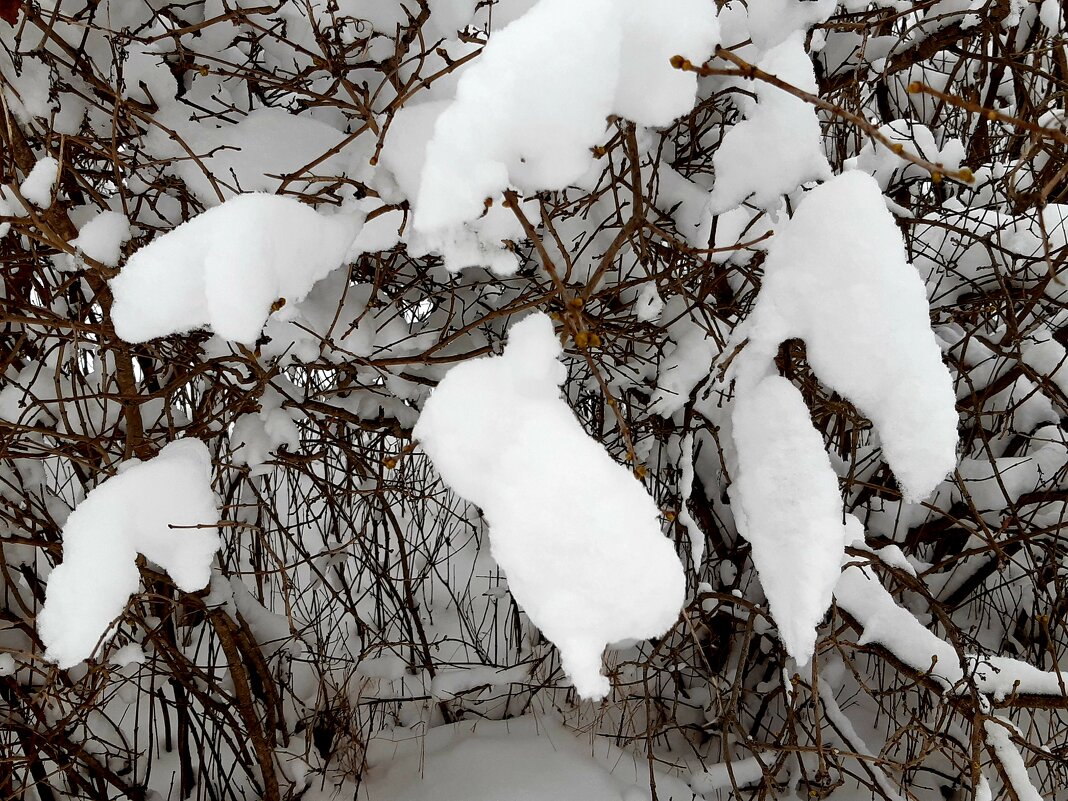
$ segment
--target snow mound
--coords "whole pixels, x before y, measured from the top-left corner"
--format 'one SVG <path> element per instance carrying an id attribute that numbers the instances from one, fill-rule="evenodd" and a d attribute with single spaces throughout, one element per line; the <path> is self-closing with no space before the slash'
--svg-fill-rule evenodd
<path id="1" fill-rule="evenodd" d="M 103 211 L 87 222 L 79 231 L 78 236 L 69 243 L 87 256 L 109 266 L 117 266 L 121 257 L 121 246 L 133 236 L 128 218 L 123 214 L 112 211 Z"/>
<path id="2" fill-rule="evenodd" d="M 119 473 L 95 487 L 70 515 L 63 530 L 63 562 L 52 571 L 47 584 L 46 601 L 38 617 L 38 630 L 47 650 L 45 657 L 66 669 L 91 656 L 115 619 L 121 614 L 129 597 L 138 590 L 139 574 L 135 561 L 138 552 L 164 569 L 183 592 L 195 592 L 209 583 L 211 563 L 220 541 L 215 526 L 220 516 L 211 484 L 211 459 L 207 447 L 198 440 L 186 439 L 170 443 L 151 461 L 132 460 L 124 464 Z"/>
<path id="3" fill-rule="evenodd" d="M 648 763 L 601 739 L 593 745 L 583 742 L 550 718 L 527 716 L 505 721 L 480 720 L 475 724 L 436 727 L 422 736 L 403 730 L 393 731 L 394 741 L 383 738 L 372 740 L 368 753 L 369 772 L 366 781 L 367 797 L 372 801 L 536 801 L 547 799 L 581 799 L 585 801 L 650 801 Z M 657 797 L 663 801 L 692 801 L 692 791 L 679 779 L 656 770 Z"/>
<path id="4" fill-rule="evenodd" d="M 607 644 L 627 639 L 660 636 L 675 623 L 684 600 L 685 581 L 681 565 L 670 542 L 661 534 L 657 506 L 641 484 L 585 432 L 559 392 L 566 373 L 559 360 L 562 350 L 548 317 L 539 312 L 512 326 L 503 356 L 474 359 L 450 370 L 426 403 L 413 433 L 443 478 L 460 496 L 482 508 L 489 523 L 492 555 L 507 574 L 512 594 L 534 623 L 560 649 L 563 665 L 581 696 L 597 699 L 609 693 L 609 681 L 600 673 L 602 651 Z"/>
<path id="5" fill-rule="evenodd" d="M 360 227 L 360 218 L 345 214 L 328 216 L 294 199 L 257 193 L 236 196 L 171 230 L 135 253 L 111 284 L 114 300 L 112 315 L 117 335 L 129 342 L 137 343 L 210 325 L 220 337 L 253 346 L 277 301 L 284 300 L 283 310 L 306 297 L 314 284 L 342 264 Z"/>
<path id="6" fill-rule="evenodd" d="M 476 62 L 466 69 L 458 83 L 455 101 L 438 117 L 426 154 L 416 206 L 415 228 L 422 232 L 445 231 L 482 215 L 486 198 L 494 198 L 511 185 L 526 191 L 563 189 L 584 174 L 594 162 L 591 148 L 604 138 L 608 116 L 614 113 L 646 126 L 666 126 L 693 107 L 697 85 L 696 75 L 671 68 L 670 57 L 680 54 L 697 63 L 704 61 L 719 39 L 715 5 L 705 0 L 667 0 L 653 5 L 637 0 L 542 0 L 527 13 L 492 36 Z"/>

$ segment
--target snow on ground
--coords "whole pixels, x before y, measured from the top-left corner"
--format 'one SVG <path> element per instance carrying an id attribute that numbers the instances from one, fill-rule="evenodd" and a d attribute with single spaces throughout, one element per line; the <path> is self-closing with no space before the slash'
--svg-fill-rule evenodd
<path id="1" fill-rule="evenodd" d="M 583 697 L 597 699 L 609 693 L 609 681 L 601 672 L 601 655 L 607 644 L 631 638 L 643 639 L 661 635 L 675 623 L 684 600 L 685 578 L 671 543 L 661 533 L 658 506 L 625 466 L 615 463 L 599 443 L 587 435 L 559 392 L 566 373 L 559 360 L 562 349 L 547 315 L 537 313 L 512 326 L 503 356 L 466 361 L 451 369 L 427 401 L 413 433 L 446 483 L 462 497 L 482 508 L 489 523 L 492 554 L 507 575 L 512 594 L 531 619 L 560 650 L 564 668 Z"/>
<path id="2" fill-rule="evenodd" d="M 343 263 L 362 222 L 358 216 L 347 214 L 327 215 L 291 198 L 254 193 L 238 196 L 205 212 L 161 236 L 135 253 L 111 284 L 114 297 L 112 316 L 117 334 L 128 342 L 141 342 L 210 325 L 219 336 L 251 346 L 255 343 L 274 306 L 281 304 L 282 311 L 303 299 L 317 282 Z"/>
<path id="3" fill-rule="evenodd" d="M 186 439 L 170 443 L 154 458 L 145 462 L 133 459 L 122 466 L 119 473 L 97 486 L 71 513 L 63 529 L 63 562 L 49 575 L 45 604 L 38 616 L 38 631 L 47 649 L 46 657 L 65 669 L 91 656 L 115 619 L 121 615 L 128 599 L 138 588 L 139 574 L 135 561 L 138 552 L 167 571 L 179 589 L 190 593 L 201 589 L 209 583 L 211 563 L 220 541 L 215 526 L 220 516 L 211 484 L 211 458 L 206 446 L 198 440 Z"/>
<path id="4" fill-rule="evenodd" d="M 584 801 L 650 801 L 649 770 L 645 760 L 623 751 L 604 740 L 582 741 L 550 719 L 527 716 L 506 721 L 481 720 L 434 728 L 425 734 L 396 729 L 391 740 L 384 737 L 373 739 L 368 754 L 369 773 L 356 798 L 368 801 L 542 801 L 549 799 L 580 799 Z M 657 797 L 662 801 L 691 801 L 694 793 L 679 779 L 657 772 L 656 781 Z M 312 796 L 313 801 L 329 796 Z"/>

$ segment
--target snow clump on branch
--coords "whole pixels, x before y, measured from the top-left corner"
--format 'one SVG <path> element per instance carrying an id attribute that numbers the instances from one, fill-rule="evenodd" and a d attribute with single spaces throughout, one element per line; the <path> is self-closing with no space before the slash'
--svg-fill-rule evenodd
<path id="1" fill-rule="evenodd" d="M 564 668 L 581 696 L 592 699 L 604 698 L 611 686 L 600 670 L 604 646 L 630 638 L 644 639 L 664 634 L 676 621 L 684 601 L 685 577 L 674 547 L 661 533 L 656 503 L 627 468 L 613 461 L 600 443 L 588 436 L 559 392 L 567 373 L 559 359 L 563 351 L 546 314 L 537 313 L 512 326 L 503 355 L 464 362 L 451 369 L 429 398 L 413 433 L 446 483 L 462 497 L 482 508 L 489 523 L 492 555 L 506 572 L 512 595 L 546 637 L 559 647 Z"/>
<path id="2" fill-rule="evenodd" d="M 45 656 L 65 669 L 91 656 L 138 586 L 139 574 L 135 560 L 138 552 L 164 569 L 182 592 L 197 592 L 209 583 L 212 560 L 219 546 L 217 501 L 211 486 L 211 454 L 200 440 L 184 439 L 169 443 L 156 457 L 146 462 L 134 459 L 123 463 L 119 473 L 95 487 L 70 515 L 63 530 L 63 561 L 49 575 L 45 603 L 38 617 L 38 630 L 47 650 Z"/>

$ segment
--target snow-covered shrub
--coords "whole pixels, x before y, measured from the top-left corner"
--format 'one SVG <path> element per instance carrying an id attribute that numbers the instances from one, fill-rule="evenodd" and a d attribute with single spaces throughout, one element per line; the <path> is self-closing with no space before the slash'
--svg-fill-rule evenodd
<path id="1" fill-rule="evenodd" d="M 1068 289 L 1068 78 L 1060 3 L 788 0 L 0 0 L 0 798 L 330 799 L 508 801 L 759 798 L 1065 799 L 1068 683 L 1068 506 Z"/>

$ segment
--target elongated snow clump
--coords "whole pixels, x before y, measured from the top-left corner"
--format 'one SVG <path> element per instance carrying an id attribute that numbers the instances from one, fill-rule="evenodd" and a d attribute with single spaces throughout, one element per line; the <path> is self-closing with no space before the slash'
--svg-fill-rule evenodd
<path id="1" fill-rule="evenodd" d="M 784 378 L 772 374 L 739 398 L 732 417 L 733 438 L 737 452 L 736 479 L 730 489 L 739 531 L 751 544 L 753 560 L 784 646 L 800 665 L 807 664 L 815 650 L 816 630 L 829 606 L 835 585 L 839 578 L 846 544 L 856 538 L 863 538 L 863 527 L 851 514 L 843 522 L 841 497 L 837 478 L 819 433 L 814 428 L 800 391 Z"/>
<path id="2" fill-rule="evenodd" d="M 452 368 L 426 403 L 413 433 L 447 484 L 461 496 L 484 510 L 489 526 L 492 555 L 507 574 L 512 595 L 537 627 L 560 649 L 563 666 L 581 696 L 597 700 L 609 692 L 609 682 L 601 672 L 601 654 L 607 644 L 626 639 L 660 636 L 675 623 L 684 600 L 685 581 L 681 564 L 670 542 L 661 534 L 657 505 L 639 482 L 586 433 L 559 392 L 566 372 L 559 360 L 562 350 L 548 317 L 539 312 L 512 326 L 503 356 L 475 359 Z"/>
<path id="3" fill-rule="evenodd" d="M 197 439 L 185 439 L 170 443 L 154 458 L 145 462 L 133 460 L 124 464 L 119 473 L 100 484 L 73 510 L 63 530 L 63 562 L 49 575 L 44 606 L 38 616 L 38 630 L 46 648 L 46 657 L 66 669 L 91 656 L 113 621 L 122 614 L 126 602 L 139 586 L 139 573 L 135 562 L 138 552 L 167 571 L 178 588 L 186 592 L 198 591 L 209 583 L 213 555 L 219 546 L 217 501 L 211 487 L 211 459 L 207 447 Z"/>
<path id="4" fill-rule="evenodd" d="M 111 284 L 114 300 L 111 313 L 117 334 L 127 342 L 137 343 L 210 325 L 219 337 L 253 346 L 270 314 L 281 298 L 283 314 L 291 314 L 295 304 L 307 296 L 314 284 L 342 265 L 362 224 L 362 216 L 347 214 L 326 215 L 292 198 L 252 193 L 236 196 L 165 233 L 135 253 Z"/>
<path id="5" fill-rule="evenodd" d="M 867 174 L 850 171 L 809 192 L 794 215 L 776 235 L 769 248 L 763 283 L 752 315 L 735 331 L 735 340 L 749 339 L 732 369 L 736 393 L 732 420 L 737 472 L 730 490 L 740 533 L 753 545 L 752 556 L 785 647 L 801 666 L 814 655 L 817 628 L 832 599 L 847 542 L 863 536 L 862 526 L 851 516 L 843 516 L 837 476 L 798 389 L 776 374 L 774 358 L 782 341 L 803 338 L 809 364 L 822 382 L 854 403 L 873 422 L 885 456 L 908 500 L 923 500 L 956 465 L 957 417 L 952 380 L 932 331 L 923 281 L 907 259 L 902 239 L 875 180 Z"/>

